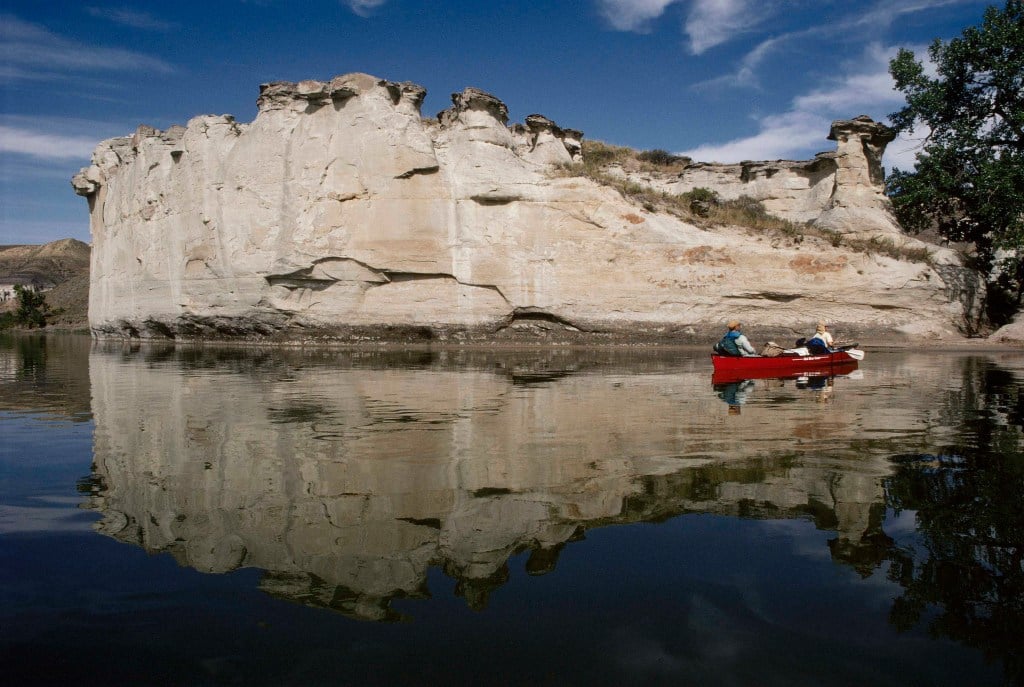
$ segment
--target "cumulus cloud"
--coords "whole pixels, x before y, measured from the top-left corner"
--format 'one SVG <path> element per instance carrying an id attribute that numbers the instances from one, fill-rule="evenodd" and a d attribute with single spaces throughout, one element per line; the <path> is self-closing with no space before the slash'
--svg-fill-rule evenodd
<path id="1" fill-rule="evenodd" d="M 355 14 L 365 17 L 370 15 L 371 11 L 385 4 L 387 0 L 342 0 L 344 4 L 348 6 Z"/>
<path id="2" fill-rule="evenodd" d="M 156 31 L 170 31 L 176 29 L 179 25 L 174 22 L 164 21 L 145 12 L 136 11 L 125 7 L 116 8 L 87 7 L 86 10 L 90 15 L 101 18 L 136 29 Z"/>
<path id="3" fill-rule="evenodd" d="M 168 73 L 173 71 L 172 66 L 160 59 L 129 50 L 99 47 L 83 44 L 64 38 L 38 25 L 23 21 L 12 15 L 0 15 L 0 63 L 4 64 L 7 77 L 30 79 L 40 76 L 39 69 L 75 72 L 104 70 L 109 71 L 149 71 Z"/>

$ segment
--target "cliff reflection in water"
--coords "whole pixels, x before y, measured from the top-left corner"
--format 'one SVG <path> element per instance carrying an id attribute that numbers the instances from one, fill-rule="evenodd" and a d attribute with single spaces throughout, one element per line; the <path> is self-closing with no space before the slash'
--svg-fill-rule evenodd
<path id="1" fill-rule="evenodd" d="M 484 354 L 274 355 L 241 352 L 99 352 L 90 357 L 96 434 L 93 507 L 104 513 L 100 531 L 152 551 L 169 551 L 182 563 L 202 571 L 222 572 L 248 565 L 266 570 L 262 585 L 269 593 L 372 620 L 397 619 L 389 604 L 394 597 L 425 597 L 428 568 L 439 565 L 472 607 L 483 607 L 489 591 L 507 578 L 509 557 L 529 549 L 528 572 L 539 574 L 553 569 L 560 549 L 592 527 L 657 519 L 687 512 L 814 517 L 820 526 L 838 530 L 843 556 L 854 560 L 865 544 L 873 553 L 884 507 L 880 478 L 890 471 L 884 458 L 864 457 L 853 471 L 838 472 L 816 455 L 802 456 L 801 439 L 827 442 L 833 455 L 864 430 L 859 413 L 833 417 L 818 429 L 807 430 L 808 414 L 775 408 L 772 426 L 761 426 L 757 442 L 725 425 L 733 421 L 708 389 L 706 370 L 673 369 L 663 361 L 590 360 L 582 365 L 568 353 L 512 358 Z"/>
<path id="2" fill-rule="evenodd" d="M 414 353 L 131 351 L 98 348 L 89 359 L 96 428 L 92 507 L 103 513 L 100 531 L 153 552 L 167 551 L 183 564 L 211 573 L 253 566 L 266 571 L 260 585 L 270 594 L 372 620 L 397 620 L 392 599 L 427 596 L 427 573 L 434 565 L 456 580 L 456 590 L 474 608 L 484 607 L 489 592 L 507 579 L 511 556 L 528 550 L 527 571 L 538 575 L 554 569 L 561 550 L 594 527 L 662 519 L 686 512 L 813 520 L 818 527 L 837 532 L 829 547 L 833 558 L 867 576 L 898 550 L 882 529 L 894 453 L 921 454 L 956 441 L 958 427 L 936 407 L 915 401 L 922 389 L 946 385 L 957 362 L 913 371 L 899 364 L 877 372 L 869 394 L 858 392 L 858 380 L 836 380 L 830 403 L 819 403 L 795 386 L 760 381 L 742 415 L 731 415 L 711 387 L 705 358 L 679 360 L 614 353 Z"/>

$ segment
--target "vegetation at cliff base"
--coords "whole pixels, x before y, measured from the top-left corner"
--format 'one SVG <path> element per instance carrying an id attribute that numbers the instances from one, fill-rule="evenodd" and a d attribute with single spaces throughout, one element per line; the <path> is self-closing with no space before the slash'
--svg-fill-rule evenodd
<path id="1" fill-rule="evenodd" d="M 1024 293 L 1024 0 L 1008 0 L 1003 9 L 988 7 L 981 26 L 965 28 L 961 36 L 944 43 L 936 38 L 928 51 L 935 75 L 910 51 L 902 48 L 890 64 L 890 71 L 907 104 L 889 117 L 897 131 L 924 134 L 914 171 L 895 169 L 885 182 L 899 221 L 910 231 L 934 229 L 948 240 L 974 244 L 980 268 L 993 276 L 989 290 L 989 314 L 998 324 L 1018 310 Z"/>

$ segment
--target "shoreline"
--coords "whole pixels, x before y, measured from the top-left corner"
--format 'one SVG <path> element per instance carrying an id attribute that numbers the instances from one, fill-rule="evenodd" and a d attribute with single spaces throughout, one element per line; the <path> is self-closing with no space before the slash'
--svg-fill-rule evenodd
<path id="1" fill-rule="evenodd" d="M 382 350 L 447 351 L 470 350 L 476 351 L 583 350 L 636 351 L 689 351 L 706 349 L 709 355 L 716 339 L 678 341 L 646 339 L 642 337 L 632 340 L 617 338 L 613 341 L 588 341 L 577 338 L 570 339 L 500 338 L 467 340 L 414 340 L 386 339 L 348 341 L 336 339 L 210 338 L 183 339 L 127 337 L 98 335 L 85 326 L 58 326 L 35 329 L 8 329 L 8 333 L 23 336 L 51 334 L 90 337 L 96 344 L 156 347 L 211 348 L 248 348 L 270 350 Z M 892 340 L 882 343 L 860 342 L 858 347 L 868 352 L 903 351 L 914 349 L 930 352 L 969 352 L 990 353 L 1007 352 L 1024 353 L 1024 341 L 999 342 L 979 337 L 959 339 Z M 766 343 L 755 335 L 752 342 L 757 350 Z"/>

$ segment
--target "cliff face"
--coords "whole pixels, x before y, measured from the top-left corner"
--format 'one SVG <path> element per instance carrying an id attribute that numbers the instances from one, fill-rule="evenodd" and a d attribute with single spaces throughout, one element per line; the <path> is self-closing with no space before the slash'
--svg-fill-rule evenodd
<path id="1" fill-rule="evenodd" d="M 134 136 L 104 141 L 72 184 L 89 201 L 93 242 L 89 324 L 97 335 L 188 338 L 234 336 L 283 338 L 317 336 L 347 340 L 410 335 L 442 339 L 498 338 L 557 333 L 582 339 L 679 337 L 716 331 L 724 319 L 737 317 L 788 333 L 821 318 L 844 325 L 847 332 L 894 331 L 954 336 L 972 315 L 971 285 L 951 253 L 937 249 L 930 264 L 851 252 L 814 239 L 789 246 L 735 227 L 708 232 L 672 216 L 644 211 L 610 188 L 582 178 L 557 176 L 557 166 L 580 160 L 582 135 L 536 114 L 509 128 L 503 102 L 474 88 L 453 95 L 453 106 L 433 121 L 420 117 L 424 90 L 415 84 L 384 81 L 364 74 L 350 74 L 325 82 L 275 83 L 261 87 L 258 117 L 246 126 L 227 116 L 202 116 L 163 132 L 141 126 Z M 880 155 L 886 141 L 841 127 L 834 171 L 818 180 L 826 209 L 848 224 L 878 210 L 881 180 L 871 176 L 863 151 Z M 872 227 L 873 234 L 899 235 L 892 223 Z"/>

